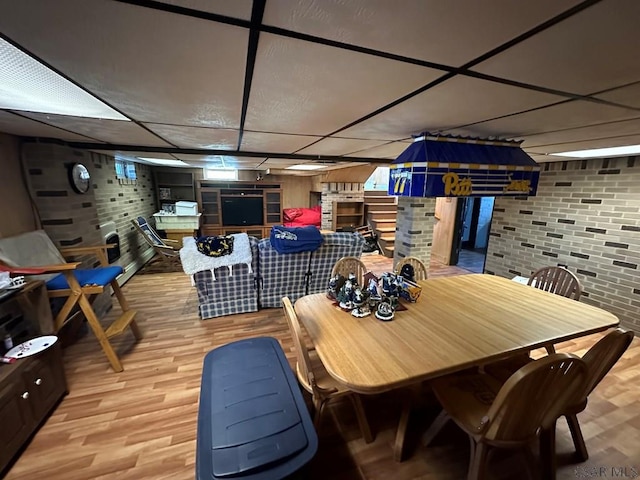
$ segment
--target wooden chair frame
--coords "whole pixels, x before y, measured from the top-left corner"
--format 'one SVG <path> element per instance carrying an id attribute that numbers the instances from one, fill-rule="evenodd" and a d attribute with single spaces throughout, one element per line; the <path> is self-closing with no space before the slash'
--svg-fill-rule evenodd
<path id="1" fill-rule="evenodd" d="M 402 268 L 405 264 L 409 264 L 414 268 L 415 276 L 414 280 L 417 281 L 426 280 L 428 277 L 428 271 L 426 266 L 421 260 L 416 257 L 411 256 L 407 256 L 400 260 L 397 264 L 394 271 L 395 271 L 396 275 L 400 275 Z"/>
<path id="2" fill-rule="evenodd" d="M 364 288 L 367 287 L 363 284 L 365 275 L 367 272 L 367 268 L 363 262 L 357 257 L 341 257 L 334 265 L 331 274 L 331 278 L 340 273 L 346 279 L 351 272 L 355 275 L 359 285 Z"/>
<path id="3" fill-rule="evenodd" d="M 490 448 L 521 448 L 533 460 L 529 447 L 539 434 L 541 462 L 544 470 L 544 478 L 550 480 L 555 478 L 554 444 L 552 434 L 557 418 L 583 394 L 587 378 L 587 365 L 578 356 L 562 353 L 551 355 L 530 363 L 518 370 L 502 385 L 490 376 L 481 373 L 467 374 L 455 374 L 434 380 L 431 384 L 434 392 L 443 407 L 443 412 L 435 420 L 423 438 L 423 443 L 427 446 L 449 419 L 453 419 L 469 436 L 471 443 L 471 458 L 468 480 L 483 478 Z"/>
<path id="4" fill-rule="evenodd" d="M 284 314 L 292 336 L 297 354 L 296 371 L 299 382 L 305 390 L 311 394 L 314 408 L 314 424 L 317 430 L 320 424 L 320 420 L 325 407 L 330 400 L 344 396 L 348 396 L 354 408 L 361 431 L 366 443 L 371 443 L 374 438 L 365 413 L 360 396 L 334 380 L 326 371 L 314 349 L 308 349 L 304 340 L 299 321 L 289 297 L 283 297 L 282 301 Z"/>

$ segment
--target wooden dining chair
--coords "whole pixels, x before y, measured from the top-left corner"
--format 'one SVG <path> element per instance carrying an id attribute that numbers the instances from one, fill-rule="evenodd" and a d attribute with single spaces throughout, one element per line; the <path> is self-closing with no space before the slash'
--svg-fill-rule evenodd
<path id="1" fill-rule="evenodd" d="M 535 271 L 528 280 L 528 285 L 533 286 L 536 288 L 579 301 L 582 290 L 582 286 L 579 280 L 575 274 L 564 267 L 551 266 L 541 268 Z"/>
<path id="2" fill-rule="evenodd" d="M 528 280 L 528 285 L 542 290 L 579 301 L 582 290 L 582 286 L 576 275 L 564 267 L 551 266 L 541 268 L 535 271 Z M 555 353 L 555 348 L 552 344 L 545 347 L 549 354 Z"/>
<path id="3" fill-rule="evenodd" d="M 334 265 L 331 274 L 331 278 L 338 274 L 339 274 L 347 278 L 351 272 L 355 275 L 359 285 L 364 287 L 364 276 L 367 272 L 367 268 L 363 262 L 357 257 L 341 257 Z"/>
<path id="4" fill-rule="evenodd" d="M 574 404 L 568 406 L 563 413 L 565 417 L 571 433 L 576 452 L 577 459 L 582 462 L 588 460 L 588 453 L 577 417 L 578 413 L 586 409 L 588 397 L 595 388 L 617 362 L 628 348 L 634 337 L 634 333 L 630 331 L 625 331 L 619 328 L 611 331 L 603 337 L 586 352 L 582 359 L 587 364 L 588 374 L 586 384 L 583 394 Z M 519 362 L 515 361 L 508 363 L 500 363 L 493 366 L 488 366 L 484 371 L 503 383 L 517 370 L 533 360 L 518 357 Z"/>
<path id="5" fill-rule="evenodd" d="M 426 266 L 421 260 L 416 257 L 411 256 L 407 256 L 398 262 L 395 268 L 396 275 L 400 275 L 404 265 L 409 265 L 413 267 L 414 273 L 414 281 L 426 280 L 428 276 L 428 272 Z"/>
<path id="6" fill-rule="evenodd" d="M 549 432 L 554 429 L 556 420 L 583 393 L 587 375 L 587 366 L 578 356 L 560 352 L 529 363 L 516 372 L 503 384 L 486 374 L 476 372 L 450 375 L 433 380 L 431 386 L 443 409 L 424 436 L 423 443 L 427 446 L 450 418 L 468 434 L 471 442 L 471 457 L 468 480 L 484 478 L 490 448 L 523 449 L 532 464 L 531 468 L 536 469 L 529 446 L 538 438 L 539 431 Z M 554 457 L 548 453 L 552 445 L 547 444 L 541 446 L 545 480 L 550 480 L 555 477 Z"/>
<path id="7" fill-rule="evenodd" d="M 284 313 L 292 336 L 297 354 L 296 365 L 296 372 L 298 380 L 304 389 L 312 395 L 312 400 L 315 411 L 314 418 L 314 424 L 318 430 L 323 411 L 329 401 L 341 397 L 348 396 L 354 407 L 361 432 L 366 443 L 371 443 L 374 439 L 359 395 L 338 382 L 327 372 L 315 349 L 309 349 L 304 340 L 298 318 L 289 297 L 283 297 L 282 301 Z"/>

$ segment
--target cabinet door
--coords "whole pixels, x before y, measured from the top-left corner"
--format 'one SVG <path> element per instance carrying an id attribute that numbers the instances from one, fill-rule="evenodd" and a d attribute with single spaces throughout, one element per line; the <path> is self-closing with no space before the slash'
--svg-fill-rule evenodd
<path id="1" fill-rule="evenodd" d="M 0 471 L 4 468 L 31 433 L 36 422 L 30 404 L 31 399 L 26 386 L 19 373 L 16 372 L 11 378 L 6 380 L 0 388 L 0 424 L 2 427 L 0 430 Z"/>
<path id="2" fill-rule="evenodd" d="M 63 370 L 60 349 L 60 345 L 56 343 L 33 359 L 33 362 L 25 370 L 23 378 L 30 396 L 33 412 L 37 419 L 43 418 L 49 411 L 66 390 L 66 383 Z"/>
<path id="3" fill-rule="evenodd" d="M 219 198 L 219 190 L 208 190 L 202 189 L 201 192 L 202 226 L 204 227 L 209 226 L 217 226 L 221 225 L 220 205 Z"/>

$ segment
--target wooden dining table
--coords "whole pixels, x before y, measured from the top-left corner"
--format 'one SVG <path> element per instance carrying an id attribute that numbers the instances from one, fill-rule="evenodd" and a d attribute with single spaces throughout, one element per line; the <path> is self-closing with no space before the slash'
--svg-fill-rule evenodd
<path id="1" fill-rule="evenodd" d="M 324 365 L 331 376 L 355 392 L 362 394 L 374 394 L 417 384 L 422 381 L 473 367 L 478 367 L 512 355 L 605 330 L 619 324 L 618 318 L 605 310 L 493 275 L 483 274 L 470 274 L 419 281 L 422 291 L 416 303 L 400 301 L 405 309 L 396 311 L 392 321 L 380 321 L 373 315 L 357 318 L 342 310 L 325 293 L 303 296 L 295 304 L 296 313 L 306 328 Z M 401 460 L 411 406 L 409 401 L 404 407 L 396 435 L 394 458 Z"/>

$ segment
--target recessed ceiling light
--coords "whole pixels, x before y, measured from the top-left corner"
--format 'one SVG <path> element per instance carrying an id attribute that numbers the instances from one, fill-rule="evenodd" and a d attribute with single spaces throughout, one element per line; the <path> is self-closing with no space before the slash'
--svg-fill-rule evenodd
<path id="1" fill-rule="evenodd" d="M 640 145 L 629 145 L 627 146 L 613 147 L 594 149 L 582 150 L 553 153 L 549 155 L 567 157 L 585 158 L 608 157 L 625 156 L 629 155 L 640 154 Z"/>
<path id="2" fill-rule="evenodd" d="M 4 40 L 0 37 L 0 108 L 14 110 L 84 117 L 129 121 L 129 119 L 88 93 Z"/>
<path id="3" fill-rule="evenodd" d="M 299 165 L 294 165 L 287 167 L 286 168 L 286 169 L 299 170 L 313 170 L 322 169 L 326 167 L 326 165 L 308 164 L 297 164 Z"/>
<path id="4" fill-rule="evenodd" d="M 139 159 L 153 164 L 169 166 L 189 166 L 189 164 L 185 162 L 180 160 L 170 159 L 162 159 L 152 158 L 138 157 Z"/>

